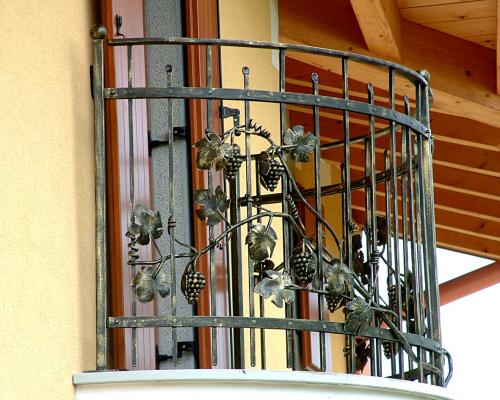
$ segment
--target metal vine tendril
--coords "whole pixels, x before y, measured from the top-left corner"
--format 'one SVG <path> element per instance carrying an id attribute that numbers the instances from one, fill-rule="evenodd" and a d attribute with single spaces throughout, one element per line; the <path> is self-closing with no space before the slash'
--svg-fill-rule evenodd
<path id="1" fill-rule="evenodd" d="M 385 260 L 383 256 L 388 233 L 383 231 L 386 222 L 381 216 L 377 228 L 378 245 L 383 249 L 372 252 L 365 262 L 361 248 L 361 233 L 354 221 L 348 221 L 350 232 L 353 236 L 353 270 L 349 269 L 344 261 L 345 255 L 340 260 L 323 250 L 321 260 L 317 260 L 315 243 L 306 236 L 305 227 L 293 198 L 290 194 L 286 197 L 289 213 L 272 211 L 260 206 L 258 213 L 232 224 L 225 217 L 231 201 L 219 185 L 215 190 L 199 189 L 194 192 L 194 201 L 198 206 L 195 214 L 209 226 L 224 223 L 225 229 L 205 247 L 199 250 L 175 238 L 176 243 L 189 251 L 172 255 L 162 255 L 156 242 L 164 233 L 160 214 L 139 205 L 133 208 L 131 221 L 126 234 L 130 239 L 128 264 L 142 267 L 133 278 L 133 285 L 139 301 L 145 303 L 153 301 L 155 292 L 164 298 L 170 294 L 170 280 L 165 270 L 171 258 L 189 258 L 181 280 L 181 291 L 191 305 L 197 301 L 206 284 L 206 277 L 195 268 L 200 258 L 211 250 L 224 248 L 235 230 L 251 222 L 245 242 L 249 249 L 249 254 L 259 278 L 253 291 L 266 299 L 271 299 L 274 305 L 281 308 L 295 299 L 295 291 L 305 291 L 324 295 L 330 313 L 344 306 L 347 316 L 344 331 L 358 336 L 371 325 L 375 314 L 379 316 L 387 325 L 413 360 L 417 359 L 410 346 L 396 327 L 397 315 L 393 310 L 392 302 L 387 303 L 380 297 L 376 299 L 374 291 L 366 286 L 374 267 L 378 271 L 379 259 Z M 235 137 L 244 134 L 257 136 L 269 142 L 269 147 L 258 156 L 260 182 L 269 191 L 275 190 L 280 179 L 287 178 L 296 197 L 307 208 L 332 236 L 341 255 L 343 243 L 330 225 L 303 196 L 286 161 L 287 159 L 306 164 L 317 147 L 318 138 L 309 132 L 305 133 L 303 126 L 295 126 L 286 130 L 283 135 L 283 145 L 275 144 L 269 131 L 251 119 L 248 125 L 235 126 L 220 135 L 211 131 L 205 132 L 205 136 L 193 146 L 197 149 L 196 162 L 197 168 L 203 170 L 222 170 L 228 181 L 235 178 L 243 161 L 239 146 L 233 142 Z M 272 257 L 278 237 L 271 225 L 273 218 L 286 219 L 299 239 L 299 244 L 293 249 L 290 259 L 290 268 L 285 268 L 283 263 L 275 267 Z M 153 260 L 139 260 L 139 247 L 151 243 L 155 246 L 159 257 Z M 319 262 L 324 282 L 319 282 L 316 266 Z M 355 290 L 362 295 L 356 297 Z M 266 217 L 267 223 L 261 222 Z"/>

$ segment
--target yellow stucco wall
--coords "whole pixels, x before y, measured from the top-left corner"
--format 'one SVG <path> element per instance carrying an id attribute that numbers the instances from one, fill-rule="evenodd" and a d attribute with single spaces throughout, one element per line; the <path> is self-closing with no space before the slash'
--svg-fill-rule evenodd
<path id="1" fill-rule="evenodd" d="M 73 399 L 72 373 L 95 368 L 94 245 L 93 113 L 89 90 L 89 65 L 91 61 L 91 43 L 88 32 L 93 18 L 93 0 L 48 0 L 41 2 L 31 0 L 1 1 L 0 12 L 0 167 L 0 216 L 3 239 L 0 286 L 0 339 L 0 399 Z"/>
<path id="2" fill-rule="evenodd" d="M 220 32 L 221 38 L 272 41 L 272 32 L 271 7 L 274 0 L 219 0 Z M 267 50 L 228 47 L 221 50 L 222 65 L 222 82 L 224 87 L 243 88 L 242 66 L 247 66 L 250 70 L 249 80 L 251 89 L 279 90 L 279 71 L 273 64 L 273 51 Z M 284 331 L 266 331 L 266 369 L 286 370 L 286 339 Z M 250 113 L 252 118 L 271 132 L 273 140 L 279 142 L 280 133 L 279 118 L 279 105 L 253 102 L 250 106 Z M 282 227 L 280 219 L 274 218 L 272 226 L 278 235 L 278 240 L 272 259 L 277 266 L 281 263 L 282 245 Z M 265 305 L 265 317 L 284 317 L 284 309 L 279 309 L 267 299 Z M 264 140 L 254 137 L 252 139 L 252 153 L 257 153 L 266 149 L 270 145 Z M 260 333 L 257 329 L 256 336 L 256 365 L 258 369 L 261 365 L 260 352 Z M 239 108 L 242 116 L 241 122 L 244 123 L 244 107 L 242 102 L 225 102 L 226 106 Z M 248 330 L 245 334 L 246 346 L 246 367 L 250 368 L 249 338 Z M 248 284 L 244 281 L 244 306 L 248 311 Z M 255 294 L 254 299 L 256 312 L 258 316 L 259 304 L 259 296 Z M 248 265 L 247 253 L 243 251 L 243 266 Z M 244 135 L 237 141 L 244 152 Z M 267 207 L 275 211 L 282 211 L 279 205 Z M 246 209 L 241 209 L 242 218 L 246 217 Z M 247 231 L 243 227 L 242 237 L 246 237 Z M 255 182 L 255 170 L 253 170 L 252 181 Z M 246 189 L 242 186 L 241 190 L 242 194 Z M 238 17 L 244 14 L 244 18 Z M 242 175 L 242 185 L 244 180 Z"/>
<path id="3" fill-rule="evenodd" d="M 277 0 L 219 0 L 220 34 L 221 38 L 269 41 L 278 41 Z M 242 88 L 243 83 L 242 66 L 248 66 L 250 70 L 250 89 L 279 90 L 279 72 L 277 68 L 277 53 L 269 50 L 251 50 L 243 48 L 223 48 L 221 52 L 222 60 L 222 79 L 224 87 Z M 276 104 L 258 103 L 251 103 L 251 117 L 271 132 L 275 141 L 279 142 L 279 108 Z M 284 332 L 279 331 L 268 331 L 266 335 L 267 351 L 267 369 L 286 369 L 285 351 L 286 347 Z M 332 342 L 332 362 L 335 372 L 345 372 L 345 359 L 342 352 L 345 339 L 343 335 L 329 335 Z M 339 196 L 331 196 L 325 200 L 330 206 L 325 208 L 325 215 L 337 232 L 342 232 Z M 329 184 L 340 179 L 338 166 L 322 162 L 323 184 Z M 272 226 L 278 234 L 278 242 L 273 260 L 277 266 L 281 261 L 280 239 L 282 234 L 281 220 L 275 219 Z M 313 180 L 311 161 L 304 169 L 301 182 L 306 187 L 311 187 Z M 284 317 L 283 309 L 277 309 L 270 301 L 266 301 L 265 316 Z M 264 140 L 252 139 L 252 153 L 267 149 L 268 145 Z M 226 106 L 240 108 L 243 121 L 243 102 L 225 102 Z M 335 321 L 343 320 L 343 314 L 338 312 L 328 318 Z M 246 334 L 246 363 L 249 368 L 249 342 Z M 259 367 L 259 336 L 257 331 L 257 367 Z M 331 238 L 327 237 L 327 247 L 334 251 Z M 243 252 L 243 265 L 247 264 L 246 252 Z M 280 212 L 280 206 L 267 207 Z M 243 136 L 238 143 L 244 149 Z M 258 310 L 258 296 L 255 296 L 255 303 Z M 242 208 L 242 218 L 247 211 Z M 247 234 L 243 228 L 242 238 Z M 243 14 L 245 18 L 237 18 Z M 242 186 L 241 193 L 246 190 Z"/>

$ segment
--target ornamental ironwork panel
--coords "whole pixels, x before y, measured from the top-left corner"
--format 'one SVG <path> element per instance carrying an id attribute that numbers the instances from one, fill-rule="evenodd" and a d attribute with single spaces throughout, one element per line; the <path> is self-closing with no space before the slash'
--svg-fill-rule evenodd
<path id="1" fill-rule="evenodd" d="M 178 327 L 210 328 L 212 365 L 218 365 L 217 332 L 223 328 L 230 332 L 233 367 L 264 366 L 267 330 L 283 330 L 286 334 L 285 358 L 288 368 L 300 368 L 301 334 L 315 331 L 319 338 L 319 369 L 325 371 L 329 351 L 343 351 L 348 373 L 368 369 L 373 376 L 388 376 L 445 386 L 451 377 L 451 358 L 441 345 L 439 321 L 439 297 L 437 288 L 432 168 L 432 139 L 428 115 L 432 99 L 427 71 L 414 71 L 390 62 L 351 53 L 299 45 L 219 39 L 165 38 L 110 39 L 107 45 L 127 47 L 129 78 L 131 75 L 133 46 L 197 46 L 206 52 L 206 85 L 199 87 L 180 87 L 172 85 L 173 68 L 165 66 L 165 87 L 134 87 L 131 77 L 127 88 L 106 88 L 103 83 L 103 43 L 106 33 L 101 25 L 91 29 L 94 46 L 93 87 L 95 109 L 97 297 L 97 370 L 106 370 L 107 330 L 169 327 L 172 337 L 172 358 L 176 363 Z M 205 222 L 209 238 L 205 247 L 198 249 L 176 237 L 173 213 L 163 222 L 159 210 L 152 210 L 134 200 L 134 175 L 133 110 L 135 98 L 167 101 L 166 127 L 170 172 L 168 182 L 169 211 L 173 208 L 175 192 L 173 147 L 172 102 L 183 99 L 203 99 L 206 106 L 207 129 L 195 144 L 196 167 L 206 173 L 207 186 L 193 189 L 196 216 Z M 133 277 L 134 302 L 150 303 L 158 297 L 171 299 L 170 315 L 146 316 L 109 316 L 107 309 L 104 113 L 104 103 L 126 99 L 129 108 L 130 168 L 129 264 Z M 274 51 L 279 55 L 279 90 L 253 90 L 250 69 L 242 65 L 241 88 L 212 87 L 212 54 L 225 46 Z M 286 90 L 286 56 L 294 51 L 329 57 L 340 65 L 338 97 L 320 87 L 320 77 L 313 72 L 307 92 Z M 376 94 L 374 86 L 365 82 L 366 94 L 350 91 L 349 67 L 361 64 L 376 69 L 387 77 L 387 87 Z M 227 259 L 227 295 L 232 305 L 228 314 L 216 309 L 215 254 Z M 273 132 L 259 122 L 260 116 L 249 111 L 255 101 L 278 104 L 279 132 Z M 176 305 L 179 295 L 194 305 L 205 291 L 210 305 L 210 316 L 179 315 Z M 340 199 L 342 228 L 336 230 L 322 211 L 322 200 L 330 195 Z M 312 129 L 287 124 L 289 106 L 302 107 L 311 113 Z M 320 163 L 330 154 L 340 172 L 338 181 L 321 184 Z M 212 118 L 215 100 L 239 102 L 243 111 L 220 106 L 221 131 L 215 130 Z M 300 292 L 316 298 L 317 309 L 312 319 L 299 311 Z M 339 124 L 338 132 L 320 132 L 322 114 L 333 112 Z M 296 166 L 312 164 L 313 176 L 311 181 L 298 183 Z M 345 347 L 335 350 L 326 345 L 330 335 L 346 335 Z M 139 247 L 152 244 L 156 249 L 154 259 L 140 259 Z M 282 318 L 266 316 L 264 304 L 285 310 Z M 169 254 L 162 254 L 156 242 L 163 235 L 169 242 Z M 179 258 L 188 260 L 179 283 L 176 272 Z M 331 322 L 329 314 L 342 309 L 345 322 Z M 359 135 L 350 128 L 364 120 L 365 132 Z M 198 267 L 201 259 L 208 261 L 208 277 Z M 327 249 L 324 237 L 330 237 L 334 248 Z M 248 339 L 248 351 L 242 350 L 245 334 Z M 407 96 L 396 85 L 401 81 Z M 222 175 L 224 184 L 215 184 Z"/>

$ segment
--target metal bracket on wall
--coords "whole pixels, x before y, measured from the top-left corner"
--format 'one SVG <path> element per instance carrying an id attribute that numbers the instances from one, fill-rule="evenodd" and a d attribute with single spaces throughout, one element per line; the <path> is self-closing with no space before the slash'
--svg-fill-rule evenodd
<path id="1" fill-rule="evenodd" d="M 93 82 L 94 76 L 94 72 L 93 65 L 91 65 L 89 66 L 90 84 L 90 91 L 92 99 L 94 98 Z"/>
<path id="2" fill-rule="evenodd" d="M 239 109 L 231 108 L 223 106 L 219 106 L 219 111 L 220 117 L 224 119 L 225 118 L 232 117 L 234 126 L 239 126 L 240 124 L 240 111 Z"/>
<path id="3" fill-rule="evenodd" d="M 116 14 L 115 18 L 116 30 L 116 35 L 114 36 L 120 36 L 124 38 L 125 38 L 125 36 L 121 31 L 121 30 L 123 23 L 123 17 L 120 15 Z"/>
<path id="4" fill-rule="evenodd" d="M 148 154 L 150 158 L 152 155 L 152 151 L 153 149 L 163 145 L 167 145 L 168 144 L 168 140 L 155 140 L 151 139 L 151 131 L 148 130 Z M 182 138 L 186 139 L 188 136 L 188 132 L 187 127 L 182 126 L 184 127 L 174 127 L 173 130 L 173 134 L 174 138 Z"/>

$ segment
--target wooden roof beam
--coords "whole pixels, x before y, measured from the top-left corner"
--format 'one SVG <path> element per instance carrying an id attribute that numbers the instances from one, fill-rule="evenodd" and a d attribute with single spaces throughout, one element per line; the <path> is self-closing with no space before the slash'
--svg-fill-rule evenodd
<path id="1" fill-rule="evenodd" d="M 370 51 L 383 57 L 397 60 L 401 60 L 401 20 L 399 12 L 399 8 L 395 0 L 350 0 L 353 9 L 367 46 Z"/>
<path id="2" fill-rule="evenodd" d="M 495 52 L 482 46 L 427 28 L 406 20 L 402 34 L 402 51 L 401 64 L 414 69 L 424 68 L 430 70 L 434 99 L 433 111 L 471 119 L 495 127 L 500 127 L 500 97 L 496 95 Z M 280 1 L 280 41 L 292 43 L 297 43 L 354 52 L 374 56 L 366 49 L 362 35 L 352 26 L 357 24 L 353 9 L 340 8 L 342 2 L 317 1 L 312 7 L 305 6 L 303 1 L 297 0 Z M 365 64 L 351 62 L 349 68 L 351 78 L 366 82 L 371 82 L 375 87 L 386 88 L 388 79 L 387 71 Z M 331 58 L 318 55 L 288 51 L 286 56 L 335 73 L 341 73 L 341 63 Z M 396 83 L 396 94 L 414 96 L 414 91 L 406 80 L 398 79 Z"/>
<path id="3" fill-rule="evenodd" d="M 440 294 L 440 302 L 441 306 L 449 303 L 492 286 L 500 282 L 500 260 L 491 264 L 471 272 L 463 275 L 444 283 L 439 286 Z"/>

